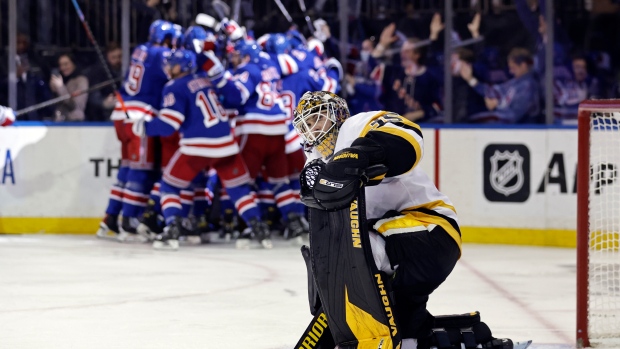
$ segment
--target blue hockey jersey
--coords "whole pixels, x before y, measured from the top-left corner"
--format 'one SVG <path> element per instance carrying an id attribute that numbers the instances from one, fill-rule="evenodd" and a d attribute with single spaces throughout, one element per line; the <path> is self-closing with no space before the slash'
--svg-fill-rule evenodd
<path id="1" fill-rule="evenodd" d="M 157 114 L 157 109 L 161 102 L 161 91 L 168 80 L 168 76 L 164 70 L 164 61 L 171 51 L 166 47 L 160 46 L 152 46 L 148 44 L 142 44 L 135 48 L 131 57 L 131 64 L 125 78 L 121 88 L 120 93 L 127 111 L 127 116 L 120 101 L 118 102 L 112 115 L 112 120 L 119 120 L 126 119 L 128 114 L 131 120 L 139 119 L 145 116 L 153 116 Z"/>
<path id="2" fill-rule="evenodd" d="M 239 148 L 232 134 L 226 113 L 219 101 L 218 96 L 204 73 L 187 75 L 173 80 L 166 84 L 162 93 L 162 102 L 158 117 L 148 121 L 145 126 L 147 136 L 170 135 L 176 130 L 180 131 L 181 136 L 180 145 L 180 152 L 189 155 L 213 158 L 220 158 L 230 156 L 239 153 Z"/>
<path id="3" fill-rule="evenodd" d="M 283 76 L 287 76 L 298 72 L 307 69 L 320 70 L 323 66 L 323 61 L 314 50 L 292 49 L 290 53 L 270 54 L 271 59 L 275 62 L 279 72 Z"/>
<path id="4" fill-rule="evenodd" d="M 259 64 L 252 62 L 238 66 L 233 75 L 217 85 L 216 89 L 223 98 L 223 103 L 226 108 L 237 108 L 240 114 L 236 118 L 235 132 L 239 135 L 244 134 L 285 135 L 288 129 L 286 123 L 287 119 L 278 102 L 279 97 L 275 84 L 281 78 L 274 63 L 266 57 L 261 57 Z"/>

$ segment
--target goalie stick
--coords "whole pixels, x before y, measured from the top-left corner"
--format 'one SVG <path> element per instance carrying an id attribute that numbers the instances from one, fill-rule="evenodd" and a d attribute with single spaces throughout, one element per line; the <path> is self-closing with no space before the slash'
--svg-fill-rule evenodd
<path id="1" fill-rule="evenodd" d="M 95 39 L 88 23 L 76 0 L 72 0 L 72 3 L 83 26 L 86 32 L 87 36 L 93 45 L 100 61 L 103 65 L 106 74 L 109 80 L 115 80 L 110 70 L 99 46 Z M 122 97 L 119 92 L 119 86 L 114 82 L 115 95 L 117 99 L 121 105 L 121 107 L 125 114 L 127 119 L 130 118 L 127 112 L 127 110 Z"/>

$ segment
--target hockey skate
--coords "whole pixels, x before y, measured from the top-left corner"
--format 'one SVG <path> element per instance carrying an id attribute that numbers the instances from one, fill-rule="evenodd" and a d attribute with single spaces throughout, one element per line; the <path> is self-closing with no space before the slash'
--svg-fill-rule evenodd
<path id="1" fill-rule="evenodd" d="M 140 220 L 135 232 L 144 237 L 149 241 L 153 241 L 157 236 L 163 232 L 163 230 L 160 224 L 160 218 L 158 214 L 154 210 L 147 208 Z"/>
<path id="2" fill-rule="evenodd" d="M 108 215 L 106 214 L 104 218 L 100 223 L 99 228 L 96 233 L 96 237 L 101 239 L 116 240 L 119 234 L 119 228 L 117 220 L 118 220 L 118 216 Z"/>
<path id="3" fill-rule="evenodd" d="M 182 225 L 182 221 L 180 217 L 175 217 L 174 221 L 164 228 L 163 233 L 158 235 L 156 239 L 153 242 L 153 248 L 159 250 L 171 250 L 176 251 L 179 247 L 179 237 L 183 228 Z"/>
<path id="4" fill-rule="evenodd" d="M 223 214 L 221 225 L 221 231 L 220 229 L 219 239 L 224 240 L 222 241 L 228 242 L 236 238 L 238 233 L 236 230 L 237 220 L 232 210 L 225 210 Z"/>
<path id="5" fill-rule="evenodd" d="M 270 236 L 270 231 L 268 225 L 265 223 L 257 220 L 253 220 L 249 222 L 249 227 L 245 229 L 237 239 L 236 242 L 236 249 L 245 249 L 260 248 L 271 249 L 273 246 Z"/>
<path id="6" fill-rule="evenodd" d="M 134 217 L 122 217 L 122 223 L 120 228 L 120 232 L 117 238 L 119 242 L 130 243 L 143 243 L 148 241 L 147 238 L 137 233 L 136 228 L 139 223 L 138 219 Z"/>
<path id="7" fill-rule="evenodd" d="M 288 223 L 284 232 L 284 238 L 292 243 L 292 245 L 298 246 L 302 246 L 304 243 L 304 237 L 307 242 L 308 239 L 309 225 L 305 217 L 299 215 L 293 212 L 292 212 L 287 215 Z"/>

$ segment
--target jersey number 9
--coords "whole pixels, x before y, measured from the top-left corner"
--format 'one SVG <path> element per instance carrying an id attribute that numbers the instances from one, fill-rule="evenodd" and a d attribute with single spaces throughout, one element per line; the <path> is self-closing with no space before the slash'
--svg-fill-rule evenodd
<path id="1" fill-rule="evenodd" d="M 144 67 L 142 63 L 133 63 L 130 67 L 129 73 L 127 79 L 125 83 L 125 89 L 127 94 L 133 96 L 137 95 L 140 91 L 143 78 L 144 71 Z"/>

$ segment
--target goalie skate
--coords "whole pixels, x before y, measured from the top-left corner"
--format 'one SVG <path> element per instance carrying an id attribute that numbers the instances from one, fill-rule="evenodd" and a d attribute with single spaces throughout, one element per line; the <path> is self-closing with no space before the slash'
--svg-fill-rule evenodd
<path id="1" fill-rule="evenodd" d="M 526 349 L 532 344 L 532 340 L 526 340 L 528 341 L 516 342 L 513 345 L 513 349 Z"/>

